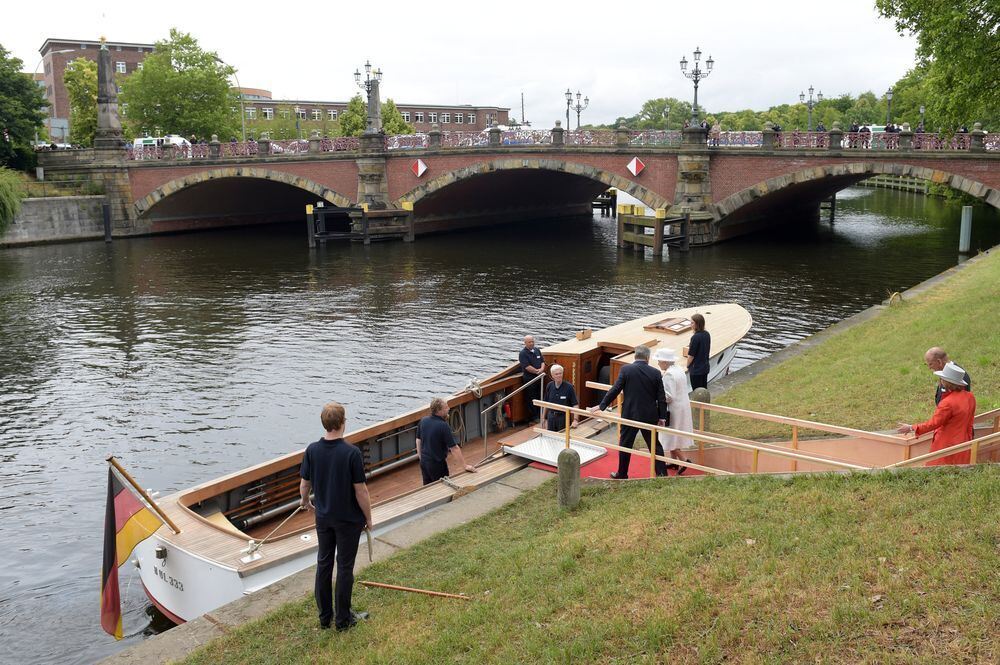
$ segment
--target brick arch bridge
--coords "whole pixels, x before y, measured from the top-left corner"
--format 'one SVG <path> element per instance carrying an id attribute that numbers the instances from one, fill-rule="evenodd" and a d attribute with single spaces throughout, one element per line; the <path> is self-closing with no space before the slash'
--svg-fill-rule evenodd
<path id="1" fill-rule="evenodd" d="M 977 132 L 954 139 L 904 133 L 881 143 L 836 132 L 777 135 L 766 131 L 725 138 L 710 146 L 700 130 L 680 132 L 564 132 L 558 127 L 550 132 L 491 132 L 485 134 L 434 133 L 428 136 L 322 140 L 315 136 L 304 150 L 300 141 L 282 148 L 279 142 L 198 145 L 184 151 L 134 153 L 111 149 L 39 153 L 45 171 L 72 173 L 103 179 L 113 214 L 116 235 L 136 235 L 191 228 L 281 220 L 302 221 L 305 204 L 321 201 L 344 208 L 377 210 L 390 223 L 409 220 L 416 234 L 508 220 L 586 212 L 593 197 L 611 185 L 632 195 L 651 208 L 667 208 L 674 214 L 688 208 L 692 214 L 692 242 L 705 244 L 764 228 L 783 213 L 813 210 L 834 192 L 878 173 L 908 175 L 946 184 L 1000 208 L 1000 136 Z"/>

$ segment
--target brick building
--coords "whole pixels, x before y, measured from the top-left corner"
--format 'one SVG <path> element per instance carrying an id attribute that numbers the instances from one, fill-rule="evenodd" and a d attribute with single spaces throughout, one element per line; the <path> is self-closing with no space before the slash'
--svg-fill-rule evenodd
<path id="1" fill-rule="evenodd" d="M 99 41 L 75 40 L 48 38 L 40 49 L 43 65 L 44 94 L 49 104 L 48 118 L 45 124 L 52 140 L 60 142 L 65 141 L 69 130 L 69 103 L 63 77 L 66 65 L 73 60 L 82 57 L 96 62 L 98 51 L 101 45 Z M 107 42 L 117 74 L 126 75 L 140 69 L 146 56 L 153 51 L 155 45 L 123 42 Z"/>
<path id="2" fill-rule="evenodd" d="M 44 93 L 49 105 L 46 126 L 53 141 L 62 142 L 66 140 L 69 129 L 69 104 L 63 78 L 66 65 L 74 59 L 81 57 L 96 61 L 101 42 L 48 38 L 40 48 L 43 64 Z M 347 101 L 274 100 L 269 90 L 250 88 L 241 88 L 247 120 L 257 131 L 268 131 L 268 121 L 279 119 L 299 122 L 300 127 L 316 128 L 316 122 L 332 122 L 347 108 Z M 421 105 L 396 103 L 404 118 L 419 132 L 429 131 L 433 123 L 438 123 L 442 130 L 480 131 L 494 124 L 508 124 L 509 108 L 493 106 L 451 105 Z M 123 42 L 107 42 L 117 74 L 126 76 L 141 68 L 143 60 L 154 50 L 154 45 Z"/>

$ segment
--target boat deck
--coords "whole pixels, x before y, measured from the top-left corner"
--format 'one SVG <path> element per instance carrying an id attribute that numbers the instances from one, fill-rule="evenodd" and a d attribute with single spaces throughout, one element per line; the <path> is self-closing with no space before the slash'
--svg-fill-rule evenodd
<path id="1" fill-rule="evenodd" d="M 315 537 L 304 537 L 314 530 L 314 515 L 307 513 L 298 513 L 261 547 L 262 558 L 249 563 L 241 561 L 249 538 L 262 538 L 277 526 L 285 516 L 257 525 L 243 533 L 231 525 L 227 527 L 213 524 L 179 504 L 180 493 L 166 497 L 157 503 L 179 528 L 181 533 L 174 533 L 162 526 L 157 533 L 164 541 L 208 560 L 222 567 L 235 570 L 242 576 L 273 566 L 304 553 L 314 551 L 317 545 Z M 371 480 L 368 487 L 373 499 L 373 521 L 376 529 L 450 501 L 456 497 L 497 480 L 526 466 L 529 461 L 512 456 L 505 456 L 483 463 L 477 473 L 460 472 L 450 477 L 452 486 L 440 481 L 423 487 L 419 467 L 416 463 L 401 467 Z M 489 443 L 489 455 L 493 454 L 503 445 L 518 442 L 533 435 L 532 427 L 524 426 L 493 435 Z M 476 465 L 485 458 L 482 438 L 471 440 L 462 446 L 466 461 Z"/>

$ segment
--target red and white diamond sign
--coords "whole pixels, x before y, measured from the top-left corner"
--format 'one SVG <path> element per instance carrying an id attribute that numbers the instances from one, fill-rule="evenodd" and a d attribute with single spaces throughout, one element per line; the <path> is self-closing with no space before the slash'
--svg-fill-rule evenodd
<path id="1" fill-rule="evenodd" d="M 634 157 L 626 166 L 627 170 L 634 176 L 636 176 L 645 169 L 645 164 L 638 157 Z"/>
<path id="2" fill-rule="evenodd" d="M 421 159 L 417 159 L 411 166 L 411 170 L 418 178 L 422 176 L 426 171 L 428 167 L 425 162 Z"/>

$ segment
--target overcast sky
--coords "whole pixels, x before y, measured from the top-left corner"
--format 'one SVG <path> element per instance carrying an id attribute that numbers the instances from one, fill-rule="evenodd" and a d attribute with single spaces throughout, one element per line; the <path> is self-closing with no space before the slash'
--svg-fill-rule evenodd
<path id="1" fill-rule="evenodd" d="M 512 107 L 512 115 L 519 118 L 522 91 L 528 120 L 542 128 L 565 116 L 565 89 L 580 90 L 592 99 L 582 121 L 600 123 L 636 113 L 645 99 L 668 96 L 690 100 L 693 86 L 679 71 L 679 59 L 699 46 L 716 60 L 715 72 L 700 85 L 699 102 L 708 110 L 760 109 L 797 100 L 799 92 L 812 84 L 828 96 L 872 90 L 880 94 L 913 65 L 914 39 L 898 35 L 891 21 L 878 17 L 872 0 L 841 0 L 833 4 L 800 0 L 691 2 L 649 1 L 585 3 L 581 2 L 371 1 L 268 3 L 176 0 L 168 3 L 110 0 L 94 2 L 51 0 L 43 8 L 27 2 L 7 2 L 0 27 L 0 43 L 32 69 L 38 64 L 40 46 L 46 38 L 85 39 L 151 43 L 166 37 L 170 26 L 192 33 L 203 45 L 237 68 L 241 85 L 272 90 L 276 99 L 345 100 L 357 91 L 351 74 L 368 59 L 384 71 L 383 96 L 407 103 L 500 105 Z"/>

